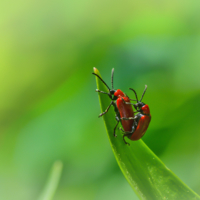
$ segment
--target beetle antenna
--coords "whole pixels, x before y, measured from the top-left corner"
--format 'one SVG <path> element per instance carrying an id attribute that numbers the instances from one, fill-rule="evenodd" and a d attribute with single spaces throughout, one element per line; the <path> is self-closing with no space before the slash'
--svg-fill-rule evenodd
<path id="1" fill-rule="evenodd" d="M 132 90 L 135 94 L 136 100 L 138 103 L 138 99 L 137 94 L 135 90 L 131 88 L 128 89 Z"/>
<path id="2" fill-rule="evenodd" d="M 140 101 L 141 102 L 144 95 L 146 91 L 147 87 L 147 85 L 145 85 L 145 88 L 141 98 Z"/>
<path id="3" fill-rule="evenodd" d="M 109 90 L 110 92 L 110 88 L 109 87 L 103 80 L 100 76 L 94 73 L 91 73 L 94 75 L 98 77 L 106 86 Z"/>
<path id="4" fill-rule="evenodd" d="M 128 98 L 132 101 L 136 101 L 138 100 Z"/>
<path id="5" fill-rule="evenodd" d="M 113 84 L 113 79 L 114 73 L 114 69 L 113 67 L 111 74 L 111 81 L 112 91 L 114 89 Z"/>

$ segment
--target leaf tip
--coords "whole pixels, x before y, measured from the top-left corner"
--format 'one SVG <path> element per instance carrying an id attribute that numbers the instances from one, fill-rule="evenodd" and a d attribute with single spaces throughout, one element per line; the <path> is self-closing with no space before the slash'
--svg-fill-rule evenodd
<path id="1" fill-rule="evenodd" d="M 99 72 L 97 68 L 93 67 L 94 73 L 98 74 Z"/>

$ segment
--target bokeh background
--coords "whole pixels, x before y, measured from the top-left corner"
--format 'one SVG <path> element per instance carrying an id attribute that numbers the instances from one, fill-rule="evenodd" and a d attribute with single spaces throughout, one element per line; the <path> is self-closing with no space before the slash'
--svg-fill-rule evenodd
<path id="1" fill-rule="evenodd" d="M 106 82 L 110 84 L 111 69 L 115 67 L 114 86 L 124 91 L 130 96 L 134 96 L 127 88 L 132 87 L 141 95 L 147 83 L 148 88 L 143 101 L 149 105 L 152 113 L 152 120 L 148 130 L 143 138 L 145 142 L 165 164 L 196 192 L 200 194 L 200 81 L 200 2 L 194 0 L 136 1 L 132 0 L 118 1 L 64 0 L 50 1 L 16 0 L 18 1 L 1 1 L 0 6 L 0 200 L 34 200 L 38 198 L 42 191 L 53 163 L 57 160 L 61 160 L 64 166 L 59 185 L 54 198 L 56 200 L 68 199 L 72 200 L 131 199 L 138 199 L 123 176 L 114 158 L 106 133 L 103 120 L 98 118 L 100 111 L 98 96 L 95 92 L 96 86 L 95 77 L 91 74 L 94 66 L 98 69 Z"/>

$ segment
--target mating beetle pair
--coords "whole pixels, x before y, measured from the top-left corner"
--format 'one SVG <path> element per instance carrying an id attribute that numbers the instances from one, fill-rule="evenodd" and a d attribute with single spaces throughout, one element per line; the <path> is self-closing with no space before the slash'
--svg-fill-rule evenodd
<path id="1" fill-rule="evenodd" d="M 148 105 L 141 102 L 147 88 L 145 85 L 145 89 L 139 102 L 136 91 L 134 89 L 130 88 L 129 89 L 133 91 L 135 95 L 136 99 L 136 100 L 131 99 L 124 93 L 119 89 L 115 90 L 113 87 L 113 85 L 114 67 L 112 70 L 111 77 L 111 83 L 112 89 L 109 88 L 109 87 L 103 80 L 100 76 L 94 73 L 91 74 L 93 74 L 99 78 L 105 85 L 108 88 L 109 92 L 99 91 L 101 90 L 96 89 L 96 91 L 101 93 L 106 94 L 110 97 L 111 101 L 111 102 L 105 111 L 98 116 L 100 117 L 107 113 L 111 106 L 113 104 L 116 115 L 115 117 L 117 121 L 117 123 L 114 128 L 114 136 L 116 136 L 115 133 L 117 127 L 119 123 L 120 122 L 121 122 L 123 129 L 119 128 L 123 133 L 123 139 L 125 143 L 126 144 L 130 144 L 126 142 L 125 137 L 127 137 L 131 140 L 139 140 L 145 133 L 148 127 L 151 120 L 151 116 L 149 107 Z M 131 103 L 131 101 L 137 101 L 137 103 L 135 104 Z M 136 111 L 136 112 L 133 111 L 132 105 L 133 105 Z M 134 113 L 135 113 L 139 113 L 135 115 L 134 117 Z"/>

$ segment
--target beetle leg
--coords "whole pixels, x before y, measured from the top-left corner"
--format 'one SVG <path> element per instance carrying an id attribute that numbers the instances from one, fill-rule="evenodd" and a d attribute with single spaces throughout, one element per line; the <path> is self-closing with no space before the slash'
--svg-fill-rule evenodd
<path id="1" fill-rule="evenodd" d="M 112 100 L 110 104 L 105 111 L 98 116 L 100 117 L 108 112 L 109 109 L 113 103 L 113 102 Z"/>
<path id="2" fill-rule="evenodd" d="M 125 137 L 129 137 L 130 136 L 134 133 L 135 129 L 135 126 L 133 124 L 132 129 L 130 132 L 126 131 L 124 131 L 120 126 L 119 131 L 120 129 L 123 133 L 123 139 L 126 145 L 127 143 L 130 147 L 130 145 L 127 141 L 126 143 Z"/>
<path id="3" fill-rule="evenodd" d="M 117 121 L 117 123 L 115 127 L 114 128 L 114 135 L 113 133 L 114 137 L 118 136 L 115 134 L 115 132 L 120 120 L 119 119 L 116 114 L 115 118 Z"/>
<path id="4" fill-rule="evenodd" d="M 133 105 L 136 110 L 137 111 L 133 113 L 141 112 L 137 110 L 137 108 L 136 104 L 130 102 L 126 102 L 121 96 L 121 98 L 124 104 Z M 134 101 L 135 101 L 137 100 L 132 100 Z M 133 99 L 129 99 L 131 100 Z"/>
<path id="5" fill-rule="evenodd" d="M 126 102 L 121 96 L 121 98 L 123 102 L 123 103 L 131 105 L 136 105 L 134 103 L 128 102 Z"/>
<path id="6" fill-rule="evenodd" d="M 127 102 L 121 97 L 121 100 L 125 103 Z"/>
<path id="7" fill-rule="evenodd" d="M 123 132 L 125 132 L 121 127 L 117 128 Z"/>
<path id="8" fill-rule="evenodd" d="M 127 104 L 132 105 L 136 105 L 133 103 L 127 102 L 126 103 L 124 99 L 124 103 Z"/>
<path id="9" fill-rule="evenodd" d="M 126 142 L 125 137 L 131 136 L 132 133 L 125 133 L 127 134 L 123 134 L 123 139 L 126 145 L 127 143 L 130 147 L 130 143 Z"/>
<path id="10" fill-rule="evenodd" d="M 136 104 L 130 102 L 126 102 L 123 98 L 121 98 L 124 104 L 133 105 L 136 110 L 137 111 L 133 113 L 139 112 L 137 109 L 137 108 Z"/>
<path id="11" fill-rule="evenodd" d="M 122 117 L 121 120 L 134 120 L 138 117 L 134 116 L 136 117 L 130 117 L 128 118 Z"/>
<path id="12" fill-rule="evenodd" d="M 137 101 L 138 100 L 132 99 L 129 98 L 129 100 L 133 101 Z"/>
<path id="13" fill-rule="evenodd" d="M 127 141 L 126 143 L 125 137 L 131 136 L 132 134 L 132 132 L 125 132 L 120 126 L 119 131 L 120 129 L 123 133 L 123 139 L 125 143 L 126 144 L 130 145 Z"/>
<path id="14" fill-rule="evenodd" d="M 94 91 L 99 92 L 105 94 L 111 95 L 110 94 L 103 91 L 101 91 L 97 89 Z"/>
<path id="15" fill-rule="evenodd" d="M 135 105 L 133 103 L 127 102 L 124 100 L 125 99 L 121 97 L 121 101 L 122 99 L 123 103 L 128 104 L 132 104 Z"/>

